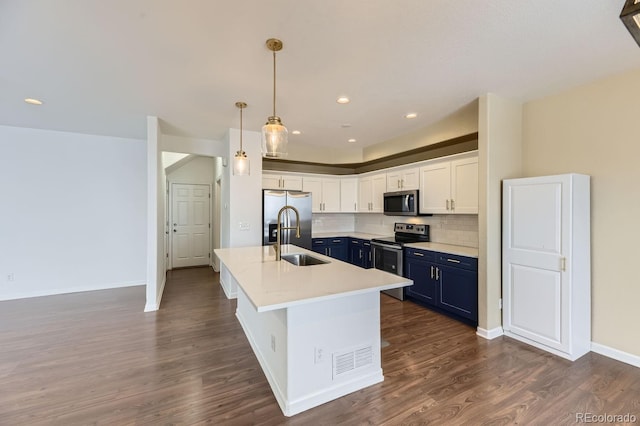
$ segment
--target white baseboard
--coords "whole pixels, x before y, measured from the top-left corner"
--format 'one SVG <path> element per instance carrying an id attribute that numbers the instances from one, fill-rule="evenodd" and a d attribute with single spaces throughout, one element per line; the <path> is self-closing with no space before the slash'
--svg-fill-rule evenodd
<path id="1" fill-rule="evenodd" d="M 156 299 L 155 302 L 149 302 L 145 305 L 144 312 L 150 312 L 159 310 L 159 309 L 163 295 L 164 290 L 166 283 L 166 271 L 165 273 L 165 277 L 164 275 L 163 280 L 160 286 L 160 290 Z"/>
<path id="2" fill-rule="evenodd" d="M 491 340 L 501 336 L 504 334 L 502 327 L 496 327 L 492 329 L 489 330 L 481 328 L 482 327 L 477 327 L 476 335 L 477 333 L 477 335 L 486 339 Z"/>
<path id="3" fill-rule="evenodd" d="M 631 365 L 640 368 L 640 356 L 635 355 L 612 348 L 598 343 L 592 342 L 591 345 L 591 350 L 596 353 Z"/>
<path id="4" fill-rule="evenodd" d="M 146 281 L 130 281 L 132 282 L 127 282 L 91 285 L 64 288 L 40 290 L 25 292 L 19 292 L 11 294 L 0 294 L 0 301 L 14 300 L 27 298 L 48 296 L 73 293 L 91 291 L 112 289 L 145 285 Z"/>

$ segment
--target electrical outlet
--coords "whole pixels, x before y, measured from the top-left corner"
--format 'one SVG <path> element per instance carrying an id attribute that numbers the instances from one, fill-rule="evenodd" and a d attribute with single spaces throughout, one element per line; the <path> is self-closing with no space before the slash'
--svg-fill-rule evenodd
<path id="1" fill-rule="evenodd" d="M 9 273 L 7 276 L 7 281 L 9 282 L 13 282 L 15 279 L 14 273 Z"/>
<path id="2" fill-rule="evenodd" d="M 274 352 L 276 351 L 276 340 L 274 335 L 271 335 L 271 347 Z"/>
<path id="3" fill-rule="evenodd" d="M 325 358 L 325 352 L 323 348 L 316 347 L 315 350 L 314 358 L 314 362 L 317 364 L 323 362 Z"/>

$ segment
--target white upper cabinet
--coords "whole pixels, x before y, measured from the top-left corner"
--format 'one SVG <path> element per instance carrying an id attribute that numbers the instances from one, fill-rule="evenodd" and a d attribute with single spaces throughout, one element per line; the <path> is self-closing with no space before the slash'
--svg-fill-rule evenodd
<path id="1" fill-rule="evenodd" d="M 358 177 L 342 177 L 340 180 L 340 195 L 341 197 L 340 202 L 341 212 L 345 212 L 354 213 L 358 211 Z"/>
<path id="2" fill-rule="evenodd" d="M 420 167 L 420 213 L 427 214 L 478 214 L 478 158 L 475 156 L 446 161 L 436 161 Z"/>
<path id="3" fill-rule="evenodd" d="M 262 178 L 262 188 L 267 189 L 296 190 L 301 191 L 303 187 L 302 180 L 302 176 L 281 174 L 277 173 L 263 173 Z"/>
<path id="4" fill-rule="evenodd" d="M 419 188 L 419 167 L 414 167 L 412 168 L 394 170 L 386 173 L 387 178 L 386 191 L 393 191 L 414 190 Z"/>
<path id="5" fill-rule="evenodd" d="M 358 181 L 358 212 L 383 213 L 383 194 L 387 190 L 386 186 L 387 182 L 386 173 L 379 174 L 374 174 L 361 177 Z"/>
<path id="6" fill-rule="evenodd" d="M 329 213 L 340 212 L 341 200 L 341 185 L 340 178 L 330 178 L 315 176 L 304 176 L 302 179 L 303 183 L 302 190 L 312 193 L 312 213 Z"/>

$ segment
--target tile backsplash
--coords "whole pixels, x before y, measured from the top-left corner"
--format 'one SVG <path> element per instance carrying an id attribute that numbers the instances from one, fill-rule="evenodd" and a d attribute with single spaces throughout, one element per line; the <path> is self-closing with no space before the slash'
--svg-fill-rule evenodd
<path id="1" fill-rule="evenodd" d="M 395 222 L 417 223 L 430 225 L 430 239 L 434 242 L 458 245 L 477 248 L 479 244 L 478 229 L 478 215 L 441 215 L 410 217 L 394 216 L 386 216 L 382 214 L 366 214 L 313 214 L 313 231 L 318 233 L 325 232 L 348 232 L 352 231 L 382 235 L 392 235 Z"/>
<path id="2" fill-rule="evenodd" d="M 341 213 L 332 214 L 328 213 L 314 213 L 313 216 L 312 227 L 313 233 L 338 232 L 351 232 L 355 231 L 355 214 Z"/>

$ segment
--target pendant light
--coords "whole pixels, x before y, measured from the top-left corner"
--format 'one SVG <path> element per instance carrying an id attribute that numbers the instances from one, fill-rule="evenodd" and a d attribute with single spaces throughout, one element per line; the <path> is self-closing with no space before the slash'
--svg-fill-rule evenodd
<path id="1" fill-rule="evenodd" d="M 267 118 L 267 122 L 262 128 L 262 152 L 264 157 L 273 158 L 285 157 L 287 154 L 288 131 L 282 123 L 280 118 L 276 114 L 276 52 L 281 50 L 283 46 L 282 41 L 271 38 L 266 41 L 267 48 L 273 52 L 273 115 Z"/>
<path id="2" fill-rule="evenodd" d="M 243 102 L 236 102 L 234 105 L 240 109 L 240 150 L 236 152 L 234 157 L 233 172 L 234 175 L 250 175 L 250 162 L 243 148 L 242 142 L 243 140 L 243 132 L 242 130 L 243 126 L 242 121 L 243 109 L 246 108 L 247 104 Z"/>

